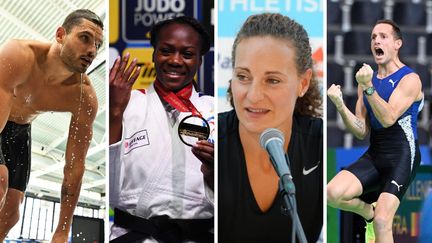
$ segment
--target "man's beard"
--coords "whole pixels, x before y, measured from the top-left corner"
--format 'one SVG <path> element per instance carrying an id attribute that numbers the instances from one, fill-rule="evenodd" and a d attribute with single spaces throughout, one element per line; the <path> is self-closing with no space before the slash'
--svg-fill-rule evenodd
<path id="1" fill-rule="evenodd" d="M 83 67 L 81 63 L 80 64 L 81 60 L 79 58 L 79 61 L 75 62 L 73 61 L 74 57 L 72 53 L 68 53 L 68 51 L 64 50 L 64 46 L 63 46 L 60 52 L 60 57 L 63 62 L 69 71 L 76 73 L 85 73 L 88 67 Z M 76 64 L 77 63 L 79 64 Z"/>

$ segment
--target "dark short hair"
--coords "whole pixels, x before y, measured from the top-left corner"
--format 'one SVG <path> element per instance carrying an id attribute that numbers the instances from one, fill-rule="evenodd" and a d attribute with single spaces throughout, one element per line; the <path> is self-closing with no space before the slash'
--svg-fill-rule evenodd
<path id="1" fill-rule="evenodd" d="M 81 24 L 83 18 L 92 22 L 103 29 L 104 27 L 103 23 L 99 16 L 97 15 L 93 12 L 87 9 L 78 9 L 69 14 L 65 19 L 62 25 L 63 29 L 64 27 L 67 33 L 69 33 L 72 29 L 75 26 Z"/>
<path id="2" fill-rule="evenodd" d="M 393 35 L 396 40 L 401 39 L 399 40 L 403 40 L 401 31 L 399 26 L 393 21 L 389 19 L 381 19 L 383 20 L 378 20 L 374 26 L 374 27 L 379 24 L 388 24 L 392 26 L 393 31 Z"/>
<path id="3" fill-rule="evenodd" d="M 200 40 L 201 44 L 200 53 L 201 55 L 205 55 L 209 51 L 211 44 L 211 38 L 209 34 L 205 28 L 194 18 L 186 16 L 177 17 L 158 22 L 151 30 L 150 35 L 151 39 L 150 40 L 151 45 L 156 48 L 158 41 L 159 36 L 159 32 L 165 27 L 171 24 L 175 23 L 187 25 L 193 28 L 200 36 Z"/>

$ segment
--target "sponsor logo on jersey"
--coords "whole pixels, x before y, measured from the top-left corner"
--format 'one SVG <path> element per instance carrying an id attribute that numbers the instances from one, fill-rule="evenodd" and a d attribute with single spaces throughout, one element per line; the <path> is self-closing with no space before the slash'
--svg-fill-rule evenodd
<path id="1" fill-rule="evenodd" d="M 390 78 L 389 83 L 391 83 L 391 84 L 394 89 L 394 86 L 399 80 L 394 81 L 391 79 Z"/>
<path id="2" fill-rule="evenodd" d="M 131 137 L 127 138 L 125 138 L 124 145 L 125 147 L 124 154 L 127 154 L 133 150 L 140 147 L 145 146 L 150 144 L 149 142 L 148 133 L 146 129 L 134 133 Z"/>
<path id="3" fill-rule="evenodd" d="M 307 167 L 303 167 L 303 175 L 307 175 L 314 171 L 317 167 L 318 169 L 318 167 L 320 163 L 320 161 L 318 161 L 316 165 L 308 169 L 305 168 Z"/>
<path id="4" fill-rule="evenodd" d="M 391 183 L 395 185 L 397 187 L 398 193 L 400 191 L 400 187 L 404 186 L 403 185 L 399 185 L 395 180 L 392 180 Z"/>

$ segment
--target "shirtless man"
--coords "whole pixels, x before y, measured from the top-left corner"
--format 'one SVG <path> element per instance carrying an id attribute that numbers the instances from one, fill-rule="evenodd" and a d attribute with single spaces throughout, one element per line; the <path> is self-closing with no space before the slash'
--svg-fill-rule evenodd
<path id="1" fill-rule="evenodd" d="M 0 47 L 0 139 L 1 143 L 0 156 L 0 241 L 2 242 L 11 228 L 19 221 L 19 205 L 22 203 L 30 172 L 30 164 L 31 146 L 30 129 L 31 123 L 40 113 L 48 111 L 68 112 L 72 113 L 65 156 L 64 177 L 61 190 L 61 205 L 59 222 L 52 238 L 52 242 L 67 242 L 68 235 L 74 210 L 79 197 L 82 179 L 85 169 L 85 159 L 92 136 L 92 125 L 97 112 L 97 97 L 89 79 L 85 72 L 96 56 L 98 48 L 102 45 L 103 37 L 103 23 L 97 15 L 88 10 L 77 10 L 68 15 L 62 25 L 56 31 L 54 43 L 46 43 L 28 40 L 9 40 Z"/>

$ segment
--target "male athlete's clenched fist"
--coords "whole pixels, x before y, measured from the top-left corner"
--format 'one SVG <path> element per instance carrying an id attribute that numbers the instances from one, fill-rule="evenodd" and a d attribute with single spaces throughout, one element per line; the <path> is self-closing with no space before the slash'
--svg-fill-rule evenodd
<path id="1" fill-rule="evenodd" d="M 368 87 L 372 86 L 372 82 L 373 70 L 369 65 L 364 63 L 363 65 L 356 74 L 355 76 L 358 83 L 363 89 L 366 89 Z"/>
<path id="2" fill-rule="evenodd" d="M 335 105 L 338 110 L 344 105 L 343 100 L 342 93 L 340 85 L 338 85 L 332 84 L 329 89 L 328 88 L 327 94 L 330 99 Z"/>

